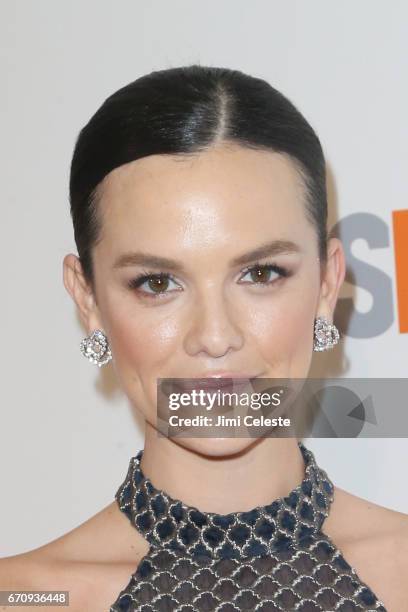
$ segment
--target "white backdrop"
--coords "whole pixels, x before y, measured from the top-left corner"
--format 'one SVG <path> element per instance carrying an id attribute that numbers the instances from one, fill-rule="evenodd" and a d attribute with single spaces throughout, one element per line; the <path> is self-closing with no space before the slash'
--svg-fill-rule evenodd
<path id="1" fill-rule="evenodd" d="M 267 80 L 295 103 L 317 131 L 324 148 L 330 171 L 331 224 L 354 213 L 368 213 L 366 228 L 375 217 L 384 221 L 388 244 L 372 250 L 362 236 L 353 243 L 352 254 L 389 276 L 388 295 L 345 283 L 339 297 L 353 297 L 352 335 L 345 337 L 332 355 L 315 353 L 313 371 L 319 373 L 319 360 L 342 360 L 344 377 L 407 377 L 408 334 L 398 329 L 397 304 L 391 212 L 407 208 L 408 101 L 406 28 L 408 9 L 404 1 L 345 0 L 341 1 L 234 0 L 195 2 L 190 0 L 110 1 L 0 0 L 1 139 L 1 313 L 1 408 L 0 483 L 1 487 L 0 556 L 15 554 L 40 546 L 79 525 L 111 501 L 126 472 L 129 459 L 142 445 L 142 432 L 114 378 L 111 366 L 99 369 L 82 358 L 78 344 L 84 335 L 72 302 L 62 283 L 62 259 L 66 253 L 76 252 L 68 204 L 69 164 L 77 134 L 104 99 L 118 88 L 153 70 L 193 63 L 236 68 Z M 408 513 L 406 474 L 408 438 L 391 439 L 310 439 L 305 441 L 336 485 L 373 502 Z M 359 313 L 369 314 L 375 301 L 387 329 L 373 332 L 371 317 L 357 319 Z"/>

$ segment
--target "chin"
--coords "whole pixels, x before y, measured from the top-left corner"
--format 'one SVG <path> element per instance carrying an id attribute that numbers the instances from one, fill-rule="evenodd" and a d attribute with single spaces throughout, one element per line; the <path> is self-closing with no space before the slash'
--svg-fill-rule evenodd
<path id="1" fill-rule="evenodd" d="M 257 439 L 255 438 L 203 438 L 198 438 L 176 437 L 171 439 L 177 444 L 196 453 L 209 457 L 228 457 L 243 452 L 256 443 Z"/>

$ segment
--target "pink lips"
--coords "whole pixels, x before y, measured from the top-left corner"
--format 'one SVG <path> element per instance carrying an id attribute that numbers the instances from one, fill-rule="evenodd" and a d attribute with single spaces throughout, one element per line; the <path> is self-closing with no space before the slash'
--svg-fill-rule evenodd
<path id="1" fill-rule="evenodd" d="M 210 374 L 206 374 L 198 378 L 190 379 L 182 379 L 177 382 L 177 386 L 186 391 L 205 389 L 213 390 L 218 389 L 231 390 L 248 384 L 251 378 L 255 378 L 256 376 L 250 374 L 234 373 L 212 373 Z"/>

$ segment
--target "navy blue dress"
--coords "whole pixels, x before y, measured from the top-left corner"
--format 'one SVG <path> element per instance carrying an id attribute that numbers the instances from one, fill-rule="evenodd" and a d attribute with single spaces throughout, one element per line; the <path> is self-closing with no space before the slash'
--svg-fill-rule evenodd
<path id="1" fill-rule="evenodd" d="M 327 612 L 386 611 L 385 606 L 359 577 L 330 538 L 321 531 L 322 525 L 329 512 L 334 490 L 333 484 L 324 470 L 317 465 L 314 454 L 298 441 L 305 463 L 305 474 L 302 482 L 286 496 L 246 512 L 236 512 L 225 515 L 201 511 L 169 496 L 163 491 L 156 489 L 140 468 L 142 452 L 131 458 L 127 474 L 115 497 L 120 509 L 149 543 L 150 547 L 108 612 L 130 611 L 151 612 L 229 612 L 247 610 L 267 612 L 289 611 L 304 612 Z"/>

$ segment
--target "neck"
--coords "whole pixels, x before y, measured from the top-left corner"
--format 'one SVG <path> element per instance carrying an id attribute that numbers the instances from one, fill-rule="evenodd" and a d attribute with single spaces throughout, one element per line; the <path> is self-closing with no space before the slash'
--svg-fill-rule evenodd
<path id="1" fill-rule="evenodd" d="M 304 479 L 304 460 L 297 443 L 297 438 L 264 438 L 258 439 L 241 451 L 232 455 L 216 457 L 196 452 L 179 444 L 168 438 L 159 436 L 154 428 L 146 423 L 145 442 L 141 466 L 144 475 L 149 478 L 155 487 L 164 491 L 173 498 L 177 499 L 204 512 L 227 514 L 231 512 L 247 511 L 257 506 L 263 506 L 280 497 L 285 496 Z"/>

